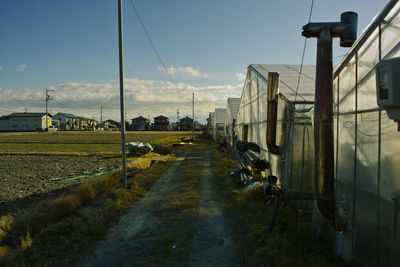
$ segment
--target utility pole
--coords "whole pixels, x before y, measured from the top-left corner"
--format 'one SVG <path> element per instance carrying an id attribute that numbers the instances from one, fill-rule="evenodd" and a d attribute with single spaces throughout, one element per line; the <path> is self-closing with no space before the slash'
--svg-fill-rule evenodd
<path id="1" fill-rule="evenodd" d="M 180 127 L 179 114 L 179 107 L 177 110 L 177 130 L 180 131 Z"/>
<path id="2" fill-rule="evenodd" d="M 194 92 L 192 95 L 192 116 L 193 120 L 192 131 L 192 139 L 194 143 L 194 129 L 195 125 L 194 110 Z"/>
<path id="3" fill-rule="evenodd" d="M 50 89 L 46 89 L 45 104 L 46 104 L 45 119 L 45 128 L 47 132 L 48 128 L 48 102 L 50 99 L 50 97 L 48 93 L 50 92 L 54 92 L 54 90 Z"/>
<path id="4" fill-rule="evenodd" d="M 105 108 L 109 108 L 105 105 L 101 104 L 98 106 L 91 107 L 91 109 L 100 109 L 100 122 L 102 126 L 103 123 L 103 118 L 102 113 L 103 115 L 103 109 Z"/>
<path id="5" fill-rule="evenodd" d="M 124 87 L 123 89 L 124 84 L 123 77 L 124 79 L 123 66 L 123 47 L 122 24 L 122 0 L 118 0 L 118 19 L 119 41 L 119 68 L 120 90 L 120 102 L 121 124 L 121 129 L 122 163 L 122 174 L 121 178 L 122 184 L 122 188 L 127 188 L 126 162 L 126 158 L 125 137 L 125 118 L 124 95 Z"/>

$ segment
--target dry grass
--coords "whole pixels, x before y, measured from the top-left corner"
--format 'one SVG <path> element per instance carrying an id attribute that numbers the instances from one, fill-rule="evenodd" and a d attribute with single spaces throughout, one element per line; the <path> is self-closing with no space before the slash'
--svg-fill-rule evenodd
<path id="1" fill-rule="evenodd" d="M 157 168 L 151 168 L 140 171 L 134 169 L 135 179 L 128 179 L 128 189 L 121 189 L 120 172 L 113 173 L 88 180 L 82 184 L 70 195 L 62 196 L 52 200 L 40 203 L 32 209 L 23 211 L 14 217 L 4 215 L 0 220 L 0 247 L 7 247 L 14 251 L 0 262 L 0 266 L 19 265 L 65 265 L 70 265 L 77 260 L 82 251 L 89 248 L 94 242 L 102 239 L 106 236 L 107 230 L 133 203 L 139 199 L 173 162 L 158 163 Z"/>

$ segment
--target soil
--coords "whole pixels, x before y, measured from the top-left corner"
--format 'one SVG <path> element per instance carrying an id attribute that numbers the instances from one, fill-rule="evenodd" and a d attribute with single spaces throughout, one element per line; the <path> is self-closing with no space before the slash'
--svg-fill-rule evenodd
<path id="1" fill-rule="evenodd" d="M 221 209 L 222 198 L 221 189 L 215 181 L 211 168 L 212 157 L 207 149 L 192 149 L 184 154 L 183 160 L 179 161 L 153 185 L 152 189 L 128 212 L 124 215 L 117 225 L 109 230 L 107 238 L 98 245 L 91 254 L 86 256 L 78 266 L 242 266 L 236 246 L 231 237 L 231 232 Z"/>
<path id="2" fill-rule="evenodd" d="M 34 203 L 41 200 L 52 198 L 69 192 L 78 185 L 84 181 L 84 179 L 51 181 L 48 179 L 58 177 L 64 177 L 75 173 L 92 172 L 101 167 L 113 167 L 114 163 L 104 158 L 96 157 L 65 156 L 53 155 L 0 155 L 0 216 L 9 213 L 14 213 L 21 209 L 27 208 Z"/>

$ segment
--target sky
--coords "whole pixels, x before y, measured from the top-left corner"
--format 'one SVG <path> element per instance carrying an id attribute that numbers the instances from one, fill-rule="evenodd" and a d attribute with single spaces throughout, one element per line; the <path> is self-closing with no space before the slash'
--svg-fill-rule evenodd
<path id="1" fill-rule="evenodd" d="M 195 116 L 202 124 L 214 108 L 225 108 L 227 97 L 240 97 L 242 91 L 247 66 L 251 64 L 300 64 L 305 39 L 301 35 L 301 27 L 308 22 L 312 0 L 283 0 L 279 1 L 259 0 L 132 0 L 163 63 L 159 61 L 132 6 L 131 0 L 123 0 L 124 91 L 127 121 L 140 115 L 151 118 L 162 114 L 176 122 L 178 108 L 181 116 L 192 116 L 192 94 L 195 93 Z M 100 120 L 100 105 L 104 105 L 102 118 L 120 120 L 118 32 L 118 0 L 0 0 L 0 116 L 16 112 L 45 112 L 45 91 L 50 90 L 49 113 L 63 112 Z M 388 0 L 314 0 L 311 22 L 335 22 L 340 20 L 340 13 L 347 11 L 358 12 L 358 35 L 386 4 Z M 303 64 L 315 64 L 316 39 L 309 38 Z M 339 42 L 335 39 L 333 47 L 335 64 L 339 62 L 348 49 L 339 48 Z"/>

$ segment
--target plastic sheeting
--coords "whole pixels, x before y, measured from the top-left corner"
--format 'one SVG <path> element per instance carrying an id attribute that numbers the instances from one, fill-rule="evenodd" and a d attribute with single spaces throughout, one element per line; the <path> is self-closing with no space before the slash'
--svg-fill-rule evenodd
<path id="1" fill-rule="evenodd" d="M 400 150 L 400 136 L 397 130 L 397 124 L 388 118 L 384 110 L 379 110 L 376 101 L 375 73 L 374 68 L 380 59 L 400 56 L 400 4 L 395 1 L 389 1 L 388 6 L 395 4 L 387 15 L 378 14 L 377 18 L 382 17 L 377 24 L 371 24 L 338 66 L 334 77 L 336 113 L 335 126 L 335 170 L 336 185 L 335 190 L 337 205 L 344 207 L 348 215 L 347 230 L 337 235 L 336 244 L 338 254 L 347 259 L 354 259 L 366 266 L 375 266 L 379 265 L 392 266 L 398 265 L 400 261 L 400 242 L 395 239 L 396 228 L 400 228 L 400 224 L 395 225 L 394 218 L 396 213 L 394 203 L 391 198 L 393 193 L 400 192 L 400 158 L 398 154 Z"/>

